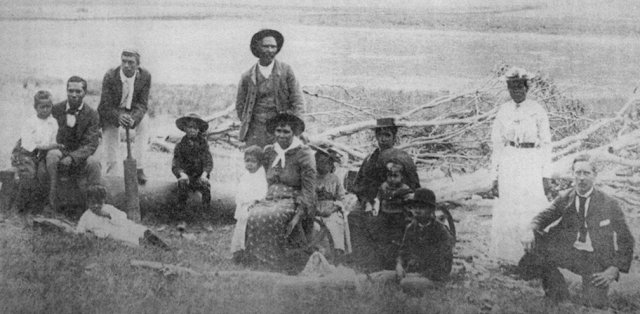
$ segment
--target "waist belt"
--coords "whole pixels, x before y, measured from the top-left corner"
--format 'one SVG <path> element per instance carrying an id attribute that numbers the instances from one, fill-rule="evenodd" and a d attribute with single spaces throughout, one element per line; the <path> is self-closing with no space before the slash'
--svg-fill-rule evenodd
<path id="1" fill-rule="evenodd" d="M 535 143 L 529 142 L 522 143 L 518 143 L 511 141 L 509 141 L 508 144 L 510 146 L 518 148 L 535 148 Z"/>

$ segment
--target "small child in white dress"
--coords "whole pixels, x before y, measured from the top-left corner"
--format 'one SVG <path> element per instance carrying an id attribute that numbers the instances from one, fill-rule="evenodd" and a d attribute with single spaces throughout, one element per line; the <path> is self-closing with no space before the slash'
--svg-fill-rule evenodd
<path id="1" fill-rule="evenodd" d="M 116 240 L 122 241 L 129 245 L 136 246 L 143 244 L 157 246 L 165 250 L 170 250 L 169 246 L 154 234 L 146 227 L 127 219 L 126 213 L 119 210 L 113 206 L 105 203 L 107 193 L 105 187 L 97 185 L 87 188 L 87 202 L 88 208 L 81 217 L 76 227 L 76 233 L 90 233 L 100 238 L 110 238 Z"/>
<path id="2" fill-rule="evenodd" d="M 267 187 L 266 174 L 264 169 L 261 165 L 263 150 L 258 145 L 253 145 L 245 149 L 244 156 L 244 160 L 246 172 L 242 176 L 237 187 L 236 194 L 236 208 L 234 217 L 237 221 L 235 226 L 231 244 L 231 249 L 234 261 L 240 263 L 243 259 L 243 254 L 245 247 L 245 237 L 247 222 L 249 215 L 249 207 L 258 201 L 265 198 L 267 193 Z"/>

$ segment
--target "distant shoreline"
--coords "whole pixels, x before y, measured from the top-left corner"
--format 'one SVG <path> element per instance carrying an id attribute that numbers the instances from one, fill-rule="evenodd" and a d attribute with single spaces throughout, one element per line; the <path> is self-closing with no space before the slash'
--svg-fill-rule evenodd
<path id="1" fill-rule="evenodd" d="M 437 9 L 426 7 L 411 8 L 403 7 L 334 7 L 276 6 L 216 4 L 184 4 L 180 5 L 118 4 L 65 3 L 53 5 L 47 4 L 41 6 L 25 5 L 16 5 L 0 9 L 0 22 L 23 21 L 117 21 L 154 20 L 165 21 L 224 19 L 244 19 L 256 21 L 282 21 L 307 25 L 351 27 L 386 28 L 483 32 L 488 33 L 527 33 L 561 35 L 603 35 L 636 36 L 640 33 L 640 25 L 635 18 L 627 16 L 618 16 L 615 11 L 608 15 L 603 13 L 596 16 L 583 16 L 574 12 L 555 12 L 555 8 L 539 4 L 535 5 L 525 4 L 519 5 L 471 7 L 463 9 L 459 7 Z M 634 11 L 631 8 L 627 15 L 632 15 Z"/>

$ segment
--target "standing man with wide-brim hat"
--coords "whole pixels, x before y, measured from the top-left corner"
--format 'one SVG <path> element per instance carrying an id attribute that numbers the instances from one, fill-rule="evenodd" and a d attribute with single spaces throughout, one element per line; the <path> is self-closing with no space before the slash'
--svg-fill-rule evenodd
<path id="1" fill-rule="evenodd" d="M 250 49 L 254 56 L 258 58 L 258 62 L 243 74 L 239 83 L 236 101 L 236 110 L 241 123 L 239 137 L 247 146 L 256 145 L 263 147 L 274 142 L 274 137 L 266 130 L 266 121 L 282 113 L 286 113 L 299 116 L 303 106 L 303 98 L 300 86 L 290 66 L 274 58 L 282 48 L 285 39 L 280 32 L 270 29 L 263 29 L 253 35 L 250 44 Z"/>

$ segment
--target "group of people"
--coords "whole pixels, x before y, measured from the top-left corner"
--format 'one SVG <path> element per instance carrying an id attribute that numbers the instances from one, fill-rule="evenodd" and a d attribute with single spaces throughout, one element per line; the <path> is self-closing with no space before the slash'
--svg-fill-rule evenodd
<path id="1" fill-rule="evenodd" d="M 310 145 L 304 135 L 305 123 L 300 115 L 303 105 L 302 91 L 291 67 L 275 58 L 282 48 L 285 39 L 277 30 L 265 29 L 251 37 L 250 50 L 259 61 L 243 74 L 238 85 L 236 109 L 241 124 L 239 138 L 245 143 L 244 158 L 246 172 L 241 178 L 236 199 L 236 225 L 230 245 L 235 261 L 290 272 L 297 271 L 307 256 L 314 228 L 319 224 L 329 229 L 336 254 L 366 270 L 395 269 L 399 272 L 418 271 L 431 279 L 442 280 L 450 273 L 455 241 L 455 229 L 450 213 L 437 207 L 434 193 L 422 187 L 411 155 L 395 147 L 399 127 L 393 118 L 379 118 L 374 128 L 377 147 L 363 162 L 349 191 L 358 197 L 357 207 L 346 209 L 343 201 L 345 190 L 340 179 L 333 172 L 341 156 L 329 147 Z M 499 187 L 499 198 L 493 211 L 490 254 L 501 263 L 517 264 L 522 278 L 541 277 L 545 291 L 553 300 L 567 299 L 567 287 L 557 267 L 563 267 L 582 275 L 585 290 L 595 293 L 589 300 L 593 306 L 601 306 L 610 283 L 618 278 L 618 274 L 629 270 L 634 242 L 618 203 L 594 187 L 597 169 L 588 156 L 577 157 L 573 164 L 574 188 L 549 204 L 543 189 L 543 178 L 549 178 L 551 137 L 548 115 L 541 105 L 527 97 L 531 75 L 522 69 L 512 68 L 504 77 L 512 100 L 500 106 L 490 135 L 493 146 L 492 165 Z M 49 205 L 55 210 L 56 181 L 62 174 L 85 173 L 90 185 L 100 185 L 100 162 L 93 156 L 103 135 L 108 171 L 117 161 L 120 127 L 136 129 L 137 136 L 134 153 L 141 166 L 151 75 L 140 66 L 140 54 L 133 50 L 124 50 L 121 57 L 122 64 L 105 75 L 97 113 L 83 102 L 87 86 L 85 79 L 75 76 L 67 80 L 67 100 L 53 106 L 50 93 L 41 90 L 34 97 L 35 116 L 26 123 L 19 146 L 23 164 L 30 164 L 34 177 L 49 181 Z M 185 202 L 189 191 L 200 191 L 204 210 L 208 209 L 211 198 L 209 179 L 214 165 L 206 138 L 208 123 L 196 114 L 189 114 L 176 120 L 176 126 L 186 134 L 175 148 L 172 169 L 181 192 L 180 201 Z M 139 227 L 136 237 L 157 243 L 162 242 Z M 91 211 L 102 217 L 121 217 L 116 213 L 96 209 Z M 138 172 L 139 183 L 144 184 L 146 177 L 141 167 Z"/>
<path id="2" fill-rule="evenodd" d="M 583 300 L 586 305 L 597 307 L 606 307 L 608 289 L 611 283 L 619 278 L 619 272 L 628 272 L 633 258 L 634 239 L 626 223 L 624 215 L 617 201 L 594 187 L 598 169 L 589 155 L 575 157 L 571 169 L 574 180 L 572 189 L 563 193 L 550 204 L 545 195 L 543 182 L 551 176 L 551 135 L 548 116 L 544 108 L 534 100 L 527 99 L 531 74 L 521 68 L 512 68 L 504 75 L 511 100 L 500 107 L 492 127 L 491 138 L 493 145 L 492 165 L 499 189 L 499 198 L 493 210 L 490 253 L 499 263 L 518 267 L 515 272 L 525 279 L 541 278 L 545 295 L 553 300 L 560 302 L 568 299 L 569 293 L 563 276 L 557 268 L 564 268 L 582 276 Z"/>

